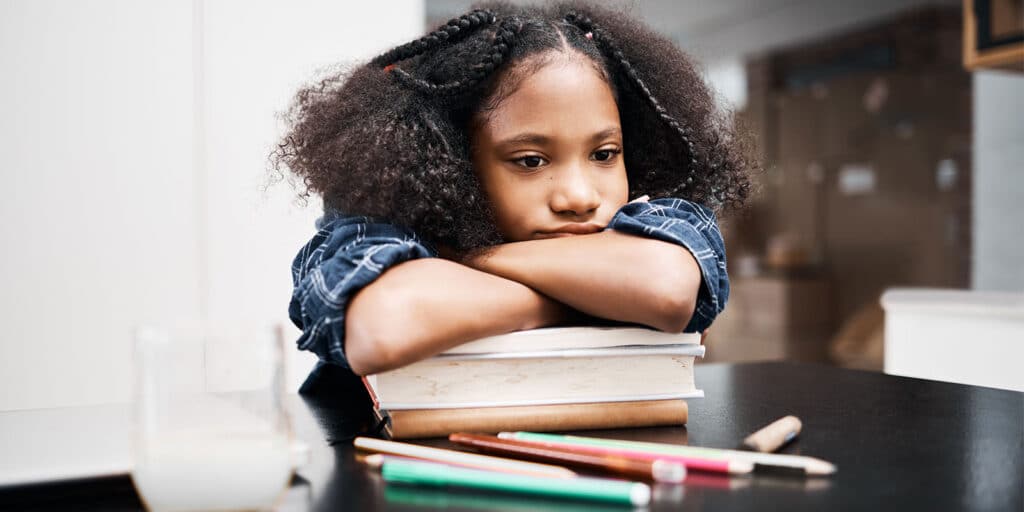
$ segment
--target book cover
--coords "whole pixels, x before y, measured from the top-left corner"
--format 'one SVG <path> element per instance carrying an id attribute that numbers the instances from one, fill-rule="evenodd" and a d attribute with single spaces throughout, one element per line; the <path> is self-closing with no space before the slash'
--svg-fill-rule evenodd
<path id="1" fill-rule="evenodd" d="M 656 426 L 683 426 L 688 420 L 687 402 L 679 399 L 617 402 L 583 403 L 531 406 L 379 411 L 379 417 L 388 423 L 384 430 L 394 439 L 441 437 L 458 431 L 485 433 L 522 430 L 539 432 L 622 428 Z"/>
<path id="2" fill-rule="evenodd" d="M 520 331 L 478 339 L 449 349 L 442 355 L 528 352 L 533 351 L 551 351 L 567 349 L 588 349 L 618 347 L 676 345 L 700 345 L 700 333 L 667 333 L 644 327 L 585 327 L 552 327 Z"/>

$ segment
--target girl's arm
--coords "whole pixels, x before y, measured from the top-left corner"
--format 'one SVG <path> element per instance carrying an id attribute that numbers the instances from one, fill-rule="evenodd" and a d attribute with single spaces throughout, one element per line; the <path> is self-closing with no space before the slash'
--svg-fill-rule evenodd
<path id="1" fill-rule="evenodd" d="M 409 260 L 390 268 L 372 283 L 358 292 L 349 303 L 346 314 L 345 351 L 350 366 L 356 374 L 365 375 L 389 370 L 426 358 L 463 343 L 482 337 L 558 324 L 573 314 L 570 308 L 543 295 L 523 284 L 439 258 Z"/>
<path id="2" fill-rule="evenodd" d="M 599 233 L 569 237 L 518 242 L 500 245 L 483 254 L 467 258 L 463 263 L 474 268 L 524 284 L 585 313 L 604 318 L 642 324 L 667 332 L 681 332 L 688 324 L 695 309 L 702 276 L 700 268 L 688 249 L 666 242 L 607 230 Z"/>
<path id="3" fill-rule="evenodd" d="M 704 332 L 724 308 L 729 296 L 729 284 L 724 243 L 714 213 L 704 206 L 678 198 L 663 198 L 647 202 L 633 202 L 621 207 L 601 233 L 563 238 L 538 240 L 501 245 L 482 256 L 471 257 L 466 263 L 479 269 L 518 281 L 585 313 L 615 320 L 639 323 L 670 332 Z"/>
<path id="4" fill-rule="evenodd" d="M 388 370 L 440 352 L 455 345 L 480 337 L 559 323 L 575 311 L 521 284 L 449 261 L 436 258 L 437 254 L 409 230 L 365 217 L 348 217 L 331 212 L 318 221 L 318 232 L 297 254 L 292 265 L 293 290 L 288 316 L 303 331 L 296 343 L 299 349 L 313 351 L 321 361 L 341 366 L 362 375 Z"/>

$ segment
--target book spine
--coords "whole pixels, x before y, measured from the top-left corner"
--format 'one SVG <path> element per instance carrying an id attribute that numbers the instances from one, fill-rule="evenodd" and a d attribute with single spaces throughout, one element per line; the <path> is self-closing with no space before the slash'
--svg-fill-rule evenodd
<path id="1" fill-rule="evenodd" d="M 680 393 L 614 396 L 586 397 L 550 398 L 524 400 L 507 401 L 495 400 L 468 402 L 427 403 L 421 402 L 383 402 L 379 404 L 379 408 L 391 411 L 404 410 L 426 410 L 430 409 L 441 410 L 489 408 L 531 407 L 554 406 L 586 403 L 591 404 L 671 400 L 678 399 L 704 398 L 704 390 L 695 390 L 690 392 Z"/>
<path id="2" fill-rule="evenodd" d="M 677 345 L 596 348 L 580 349 L 567 349 L 532 351 L 520 351 L 477 353 L 443 353 L 433 357 L 432 360 L 457 361 L 495 360 L 506 359 L 540 359 L 563 358 L 590 358 L 636 356 L 654 356 L 658 355 L 704 357 L 706 348 L 702 345 L 681 344 Z"/>
<path id="3" fill-rule="evenodd" d="M 366 376 L 363 376 L 361 379 L 364 386 L 367 391 L 369 396 L 373 403 L 373 407 L 376 409 L 380 407 L 380 403 L 377 397 L 373 387 Z"/>
<path id="4" fill-rule="evenodd" d="M 549 327 L 515 332 L 478 339 L 449 349 L 445 353 L 461 354 L 474 353 L 512 352 L 520 350 L 533 350 L 614 347 L 637 345 L 653 346 L 683 344 L 699 345 L 701 337 L 699 333 L 684 333 L 668 334 L 648 328 L 636 327 L 590 326 L 578 327 Z"/>
<path id="5" fill-rule="evenodd" d="M 389 411 L 391 422 L 391 437 L 397 439 L 437 437 L 460 431 L 488 433 L 519 430 L 535 432 L 682 425 L 686 423 L 688 416 L 687 402 L 680 400 L 655 400 L 650 401 L 607 403 L 593 403 L 519 407 L 493 407 L 469 409 L 441 409 Z"/>

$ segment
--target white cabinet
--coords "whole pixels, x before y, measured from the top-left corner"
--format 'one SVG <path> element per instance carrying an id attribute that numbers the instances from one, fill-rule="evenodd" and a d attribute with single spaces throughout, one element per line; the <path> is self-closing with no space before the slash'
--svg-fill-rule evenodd
<path id="1" fill-rule="evenodd" d="M 892 289 L 883 294 L 882 303 L 886 313 L 885 328 L 885 373 L 897 375 L 1024 391 L 1024 293 L 989 292 L 933 289 Z"/>

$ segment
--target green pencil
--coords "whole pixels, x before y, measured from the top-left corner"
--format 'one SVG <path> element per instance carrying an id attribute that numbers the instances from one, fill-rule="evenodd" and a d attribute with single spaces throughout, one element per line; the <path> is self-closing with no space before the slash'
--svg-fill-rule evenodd
<path id="1" fill-rule="evenodd" d="M 522 493 L 556 497 L 585 499 L 638 506 L 646 506 L 651 500 L 651 487 L 641 483 L 610 479 L 581 477 L 567 479 L 538 477 L 455 467 L 449 465 L 418 461 L 390 460 L 383 463 L 382 474 L 385 481 L 419 485 L 442 486 L 452 486 Z"/>

